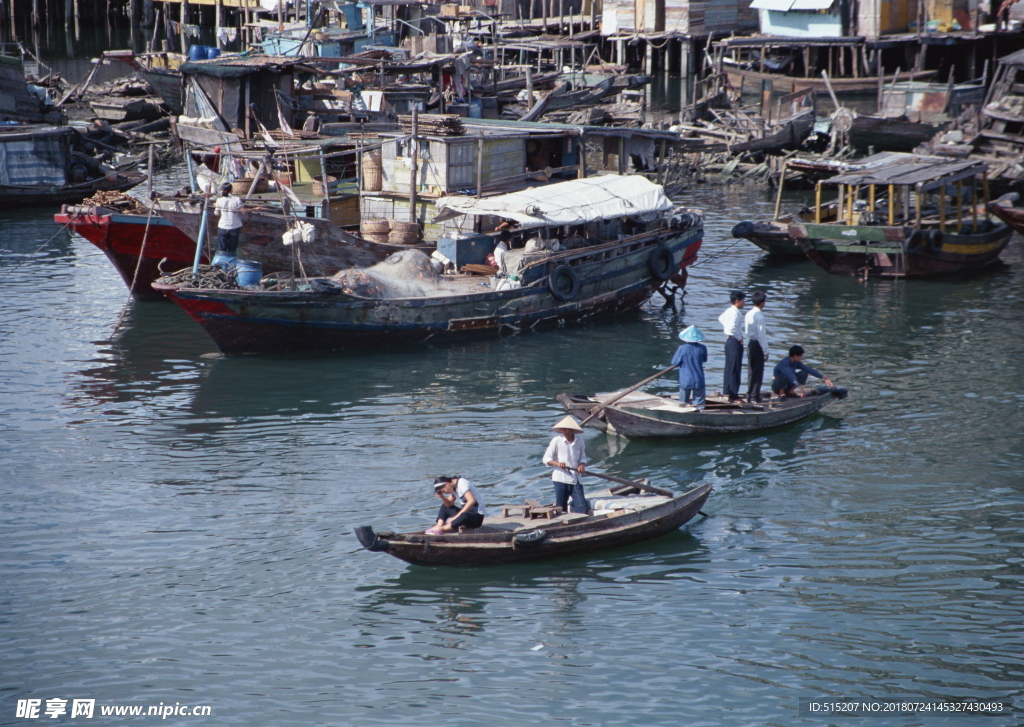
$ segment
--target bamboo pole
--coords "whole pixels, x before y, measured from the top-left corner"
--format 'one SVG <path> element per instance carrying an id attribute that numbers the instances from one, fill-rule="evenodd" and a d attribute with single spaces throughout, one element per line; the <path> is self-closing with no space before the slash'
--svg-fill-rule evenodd
<path id="1" fill-rule="evenodd" d="M 870 214 L 872 215 L 871 219 L 873 220 L 873 216 L 875 211 L 876 195 L 876 185 L 872 183 L 869 187 L 869 206 Z"/>
<path id="2" fill-rule="evenodd" d="M 779 183 L 775 202 L 774 215 L 773 219 L 778 220 L 779 218 L 786 171 L 787 166 L 787 162 L 783 161 L 781 169 Z"/>
<path id="3" fill-rule="evenodd" d="M 894 184 L 888 184 L 888 193 L 889 197 L 888 202 L 888 224 L 891 226 L 895 224 L 894 195 Z"/>
<path id="4" fill-rule="evenodd" d="M 958 233 L 963 225 L 963 199 L 962 180 L 957 180 L 957 221 Z"/>
<path id="5" fill-rule="evenodd" d="M 822 188 L 821 182 L 816 183 L 815 200 L 815 223 L 820 224 L 822 220 L 821 219 Z"/>
<path id="6" fill-rule="evenodd" d="M 412 147 L 411 152 L 411 158 L 410 201 L 410 223 L 416 223 L 417 180 L 418 174 L 418 148 L 419 144 L 418 137 L 418 106 L 413 104 L 412 113 L 411 134 L 410 143 Z"/>
<path id="7" fill-rule="evenodd" d="M 971 190 L 972 194 L 972 213 L 973 233 L 978 233 L 977 202 L 977 191 L 976 178 L 972 178 L 972 186 Z"/>
<path id="8" fill-rule="evenodd" d="M 477 162 L 477 173 L 476 196 L 478 199 L 482 196 L 483 180 L 484 139 L 483 134 L 481 134 L 478 139 L 478 147 L 477 151 L 478 155 Z"/>

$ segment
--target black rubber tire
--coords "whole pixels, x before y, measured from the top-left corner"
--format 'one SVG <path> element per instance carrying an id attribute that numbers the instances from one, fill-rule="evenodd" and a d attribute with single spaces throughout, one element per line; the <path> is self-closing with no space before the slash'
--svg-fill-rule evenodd
<path id="1" fill-rule="evenodd" d="M 676 274 L 678 270 L 677 264 L 673 252 L 664 244 L 660 244 L 651 252 L 648 258 L 647 264 L 652 276 L 657 280 L 662 281 L 666 281 Z"/>
<path id="2" fill-rule="evenodd" d="M 542 543 L 547 537 L 547 532 L 542 529 L 535 529 L 515 534 L 513 540 L 516 547 L 534 547 Z"/>
<path id="3" fill-rule="evenodd" d="M 575 271 L 569 265 L 559 265 L 548 275 L 548 287 L 553 297 L 560 301 L 567 302 L 575 299 L 579 295 L 581 288 L 581 284 Z M 569 285 L 566 290 L 566 283 Z"/>
<path id="4" fill-rule="evenodd" d="M 736 224 L 732 229 L 732 236 L 735 238 L 747 238 L 755 231 L 755 226 L 753 222 L 749 221 L 743 221 Z"/>
<path id="5" fill-rule="evenodd" d="M 923 245 L 923 240 L 925 233 L 919 230 L 913 230 L 906 240 L 904 245 L 904 249 L 907 254 L 914 254 L 920 251 Z"/>
<path id="6" fill-rule="evenodd" d="M 927 238 L 926 246 L 929 252 L 937 252 L 941 250 L 944 236 L 940 230 L 932 230 L 927 233 Z"/>

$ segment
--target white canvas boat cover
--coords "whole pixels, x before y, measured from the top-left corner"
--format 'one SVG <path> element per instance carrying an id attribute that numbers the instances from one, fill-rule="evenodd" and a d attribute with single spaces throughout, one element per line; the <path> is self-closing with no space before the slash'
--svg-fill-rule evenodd
<path id="1" fill-rule="evenodd" d="M 434 221 L 450 219 L 459 214 L 472 215 L 490 215 L 517 221 L 523 229 L 547 226 L 578 225 L 593 221 L 629 216 L 651 216 L 673 209 L 673 204 L 666 196 L 662 187 L 641 176 L 604 175 L 552 184 L 497 196 L 480 198 L 456 196 L 437 199 L 436 206 L 441 212 Z"/>

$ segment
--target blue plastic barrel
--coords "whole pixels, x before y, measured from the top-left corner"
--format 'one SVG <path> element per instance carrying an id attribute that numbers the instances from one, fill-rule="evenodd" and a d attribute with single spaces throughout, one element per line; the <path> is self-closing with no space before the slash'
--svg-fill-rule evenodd
<path id="1" fill-rule="evenodd" d="M 226 270 L 235 267 L 238 263 L 237 255 L 223 252 L 218 252 L 213 259 L 211 264 L 214 266 L 218 266 L 223 268 Z"/>
<path id="2" fill-rule="evenodd" d="M 468 110 L 469 118 L 480 119 L 482 118 L 482 112 L 483 106 L 482 101 L 478 99 L 470 101 Z"/>
<path id="3" fill-rule="evenodd" d="M 206 50 L 206 57 L 208 60 L 212 60 L 218 57 L 221 52 L 219 48 L 210 46 Z"/>
<path id="4" fill-rule="evenodd" d="M 197 61 L 206 60 L 207 56 L 207 47 L 203 45 L 191 45 L 189 49 L 189 61 Z"/>
<path id="5" fill-rule="evenodd" d="M 237 284 L 242 287 L 255 286 L 259 285 L 262 275 L 262 266 L 258 261 L 238 260 L 236 269 L 237 273 Z"/>

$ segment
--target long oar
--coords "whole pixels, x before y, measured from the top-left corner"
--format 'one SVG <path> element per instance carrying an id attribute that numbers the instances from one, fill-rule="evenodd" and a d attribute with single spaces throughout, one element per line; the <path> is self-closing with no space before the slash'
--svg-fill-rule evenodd
<path id="1" fill-rule="evenodd" d="M 633 386 L 625 390 L 608 400 L 599 404 L 590 410 L 590 414 L 581 422 L 581 426 L 599 414 L 603 409 L 639 388 L 651 382 L 669 372 L 677 368 L 677 366 L 671 366 L 645 379 Z"/>
<path id="2" fill-rule="evenodd" d="M 634 487 L 643 491 L 668 497 L 676 497 L 674 492 L 642 483 L 621 478 L 590 470 L 587 470 L 583 475 L 592 475 L 607 480 Z"/>

